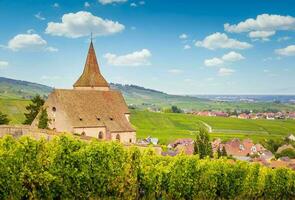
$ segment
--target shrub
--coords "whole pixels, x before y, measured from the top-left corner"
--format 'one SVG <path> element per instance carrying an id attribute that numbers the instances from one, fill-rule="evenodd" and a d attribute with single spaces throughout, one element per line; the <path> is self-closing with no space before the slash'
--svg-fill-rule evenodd
<path id="1" fill-rule="evenodd" d="M 140 152 L 138 148 L 133 147 L 126 149 L 120 143 L 92 141 L 86 143 L 69 136 L 63 135 L 48 141 L 42 140 L 37 141 L 27 137 L 23 137 L 17 140 L 7 136 L 0 140 L 0 199 L 295 199 L 295 172 L 286 168 L 272 169 L 256 164 L 229 160 L 225 158 L 217 159 L 200 159 L 198 155 L 191 156 L 181 155 L 174 157 L 164 157 L 156 154 L 150 149 Z"/>

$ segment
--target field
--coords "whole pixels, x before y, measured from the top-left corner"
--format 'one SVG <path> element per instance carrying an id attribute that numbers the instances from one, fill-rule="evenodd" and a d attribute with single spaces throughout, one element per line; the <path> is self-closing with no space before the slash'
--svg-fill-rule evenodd
<path id="1" fill-rule="evenodd" d="M 295 120 L 248 120 L 232 118 L 214 117 L 206 117 L 183 114 L 161 113 L 156 113 L 144 111 L 132 111 L 131 121 L 137 130 L 137 138 L 145 138 L 148 136 L 160 138 L 159 139 L 161 143 L 167 143 L 178 138 L 195 138 L 195 135 L 199 127 L 207 125 L 212 128 L 212 132 L 210 134 L 211 138 L 217 138 L 228 139 L 236 137 L 239 138 L 250 138 L 256 141 L 258 141 L 269 138 L 281 138 L 291 133 L 295 134 Z"/>
<path id="2" fill-rule="evenodd" d="M 224 139 L 228 139 L 236 137 L 239 138 L 250 138 L 256 141 L 262 140 L 266 138 L 281 138 L 291 133 L 295 134 L 295 120 L 248 120 L 232 118 L 214 117 L 206 117 L 183 114 L 158 113 L 136 110 L 132 110 L 131 121 L 137 130 L 137 138 L 145 138 L 148 136 L 159 138 L 161 143 L 167 143 L 178 138 L 194 138 L 197 131 L 200 126 L 206 126 L 212 128 L 211 138 L 215 138 L 218 137 Z M 12 99 L 0 98 L 0 109 L 3 113 L 7 114 L 11 120 L 11 124 L 21 124 L 24 120 L 25 106 L 29 104 L 30 100 Z"/>
<path id="3" fill-rule="evenodd" d="M 25 106 L 29 104 L 30 100 L 12 99 L 0 98 L 0 111 L 8 115 L 8 116 L 11 121 L 10 123 L 13 124 L 21 124 L 24 120 L 25 119 L 24 114 L 25 110 Z"/>

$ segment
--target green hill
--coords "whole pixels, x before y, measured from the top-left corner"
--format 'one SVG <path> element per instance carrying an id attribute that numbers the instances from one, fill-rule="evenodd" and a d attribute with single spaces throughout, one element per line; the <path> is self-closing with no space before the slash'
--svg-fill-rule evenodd
<path id="1" fill-rule="evenodd" d="M 129 105 L 132 105 L 140 109 L 151 108 L 160 109 L 158 108 L 169 107 L 175 105 L 183 109 L 206 110 L 213 110 L 224 111 L 237 109 L 238 110 L 246 110 L 265 111 L 270 109 L 280 111 L 295 111 L 295 105 L 284 103 L 262 102 L 232 102 L 216 101 L 200 98 L 188 96 L 177 95 L 173 95 L 158 91 L 134 85 L 111 84 L 111 88 L 120 90 Z M 48 95 L 52 89 L 52 88 L 44 85 L 23 81 L 11 79 L 0 77 L 0 98 L 3 99 L 9 98 L 12 99 L 29 99 L 33 96 L 37 94 L 44 96 Z"/>
<path id="2" fill-rule="evenodd" d="M 137 138 L 145 138 L 148 136 L 159 138 L 162 143 L 166 143 L 179 138 L 195 138 L 195 135 L 199 127 L 206 125 L 212 128 L 211 138 L 218 137 L 223 139 L 236 138 L 250 138 L 256 141 L 271 138 L 281 138 L 291 133 L 295 134 L 295 120 L 249 120 L 233 118 L 215 117 L 207 117 L 184 114 L 158 113 L 143 111 L 132 111 L 131 120 L 132 124 L 137 128 Z"/>

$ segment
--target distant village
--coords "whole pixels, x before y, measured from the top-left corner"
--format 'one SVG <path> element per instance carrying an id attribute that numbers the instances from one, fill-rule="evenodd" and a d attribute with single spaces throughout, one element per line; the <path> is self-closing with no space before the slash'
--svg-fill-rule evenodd
<path id="1" fill-rule="evenodd" d="M 273 152 L 262 145 L 263 144 L 255 143 L 250 139 L 241 140 L 237 138 L 232 139 L 228 141 L 223 142 L 220 138 L 214 139 L 211 143 L 213 153 L 215 157 L 219 157 L 221 152 L 224 151 L 221 155 L 229 158 L 233 160 L 239 160 L 253 163 L 257 163 L 271 168 L 286 167 L 290 168 L 295 170 L 295 159 L 287 156 L 288 152 L 295 152 L 294 143 L 295 145 L 295 135 L 291 134 L 285 138 L 285 142 L 278 147 L 275 152 Z M 175 156 L 179 154 L 194 155 L 194 140 L 189 138 L 182 138 L 174 141 L 167 145 L 167 149 L 161 151 L 161 155 L 166 156 Z M 138 142 L 143 145 L 158 145 L 158 139 L 149 137 L 145 139 Z"/>
<path id="2" fill-rule="evenodd" d="M 226 112 L 210 111 L 202 111 L 198 112 L 187 112 L 194 115 L 202 116 L 219 117 L 227 117 L 243 119 L 265 119 L 269 120 L 282 119 L 295 119 L 295 112 L 279 112 L 273 113 L 275 112 L 254 113 L 250 112 L 251 113 L 246 112 L 248 113 L 243 112 L 238 114 L 231 114 Z"/>

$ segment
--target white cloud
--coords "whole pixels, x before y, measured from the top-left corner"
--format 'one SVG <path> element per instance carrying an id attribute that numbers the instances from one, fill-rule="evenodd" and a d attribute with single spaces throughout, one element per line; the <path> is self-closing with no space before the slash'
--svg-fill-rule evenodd
<path id="1" fill-rule="evenodd" d="M 183 49 L 186 50 L 191 48 L 191 46 L 187 44 L 186 46 L 185 44 Z"/>
<path id="2" fill-rule="evenodd" d="M 1 61 L 0 59 L 0 69 L 3 69 L 5 68 L 10 64 L 6 61 Z"/>
<path id="3" fill-rule="evenodd" d="M 285 37 L 281 37 L 276 40 L 279 42 L 286 41 L 291 39 L 291 37 L 287 36 L 283 36 Z"/>
<path id="4" fill-rule="evenodd" d="M 27 33 L 29 34 L 19 34 L 15 36 L 10 40 L 9 41 L 7 47 L 8 48 L 14 51 L 17 51 L 25 49 L 32 50 L 36 50 L 53 51 L 57 51 L 57 49 L 56 48 L 47 46 L 47 43 L 40 35 L 36 34 L 31 34 Z"/>
<path id="5" fill-rule="evenodd" d="M 118 3 L 123 3 L 128 1 L 126 0 L 98 0 L 100 3 L 104 5 Z"/>
<path id="6" fill-rule="evenodd" d="M 150 65 L 149 59 L 152 55 L 150 51 L 147 49 L 143 49 L 140 51 L 136 51 L 129 54 L 119 56 L 115 54 L 108 53 L 104 55 L 104 57 L 109 65 L 120 66 L 137 66 L 146 65 Z"/>
<path id="7" fill-rule="evenodd" d="M 235 71 L 235 70 L 228 68 L 220 68 L 218 72 L 218 75 L 221 76 L 228 76 L 232 75 Z"/>
<path id="8" fill-rule="evenodd" d="M 131 30 L 136 30 L 136 27 L 135 26 L 131 26 Z"/>
<path id="9" fill-rule="evenodd" d="M 252 47 L 252 45 L 246 42 L 242 42 L 235 39 L 229 38 L 225 33 L 221 33 L 217 32 L 208 36 L 202 41 L 198 41 L 194 44 L 198 47 L 203 47 L 212 50 L 220 48 L 225 49 L 244 49 Z"/>
<path id="10" fill-rule="evenodd" d="M 277 49 L 276 48 L 275 53 L 282 56 L 295 56 L 295 45 L 290 45 L 286 47 L 281 49 Z"/>
<path id="11" fill-rule="evenodd" d="M 139 1 L 140 6 L 141 5 L 145 5 L 145 1 Z"/>
<path id="12" fill-rule="evenodd" d="M 223 64 L 224 62 L 222 59 L 214 57 L 215 58 L 210 59 L 206 59 L 204 62 L 204 65 L 211 67 L 212 66 L 219 66 Z"/>
<path id="13" fill-rule="evenodd" d="M 181 74 L 183 71 L 179 69 L 172 69 L 168 70 L 169 73 L 177 75 L 177 74 Z"/>
<path id="14" fill-rule="evenodd" d="M 46 19 L 46 18 L 41 15 L 41 12 L 38 13 L 34 15 L 37 19 L 42 20 L 42 21 Z"/>
<path id="15" fill-rule="evenodd" d="M 179 39 L 187 39 L 188 38 L 187 34 L 183 33 L 180 35 L 179 34 Z"/>
<path id="16" fill-rule="evenodd" d="M 291 16 L 274 15 L 268 14 L 261 14 L 256 17 L 256 19 L 250 18 L 237 24 L 231 25 L 228 23 L 224 24 L 224 27 L 225 31 L 229 32 L 233 32 L 237 33 L 253 31 L 266 31 L 287 30 L 295 30 L 295 18 Z"/>
<path id="17" fill-rule="evenodd" d="M 238 53 L 234 51 L 232 51 L 224 55 L 220 58 L 215 57 L 211 59 L 207 59 L 204 61 L 204 65 L 209 67 L 214 66 L 221 66 L 227 62 L 235 62 L 240 60 L 245 59 L 245 57 Z"/>
<path id="18" fill-rule="evenodd" d="M 234 51 L 233 51 L 229 52 L 229 53 L 222 56 L 222 58 L 224 61 L 233 62 L 245 59 L 245 57 L 238 53 Z"/>
<path id="19" fill-rule="evenodd" d="M 250 38 L 255 39 L 260 39 L 266 41 L 270 39 L 267 39 L 271 36 L 275 35 L 276 32 L 274 31 L 251 31 L 248 35 Z"/>
<path id="20" fill-rule="evenodd" d="M 53 6 L 55 8 L 59 8 L 60 7 L 58 3 L 54 3 Z"/>
<path id="21" fill-rule="evenodd" d="M 89 36 L 92 31 L 94 36 L 104 36 L 114 34 L 123 31 L 126 27 L 118 22 L 115 22 L 107 19 L 103 19 L 99 17 L 93 15 L 89 12 L 84 11 L 80 11 L 76 13 L 69 13 L 63 15 L 61 23 L 51 22 L 48 23 L 45 33 L 56 36 L 63 36 L 71 38 L 76 38 L 85 36 Z"/>
<path id="22" fill-rule="evenodd" d="M 54 80 L 58 80 L 62 78 L 59 76 L 51 76 L 43 75 L 43 77 L 42 75 L 40 79 L 43 80 L 52 80 L 50 81 Z"/>
<path id="23" fill-rule="evenodd" d="M 91 6 L 89 2 L 85 2 L 84 5 L 85 8 L 89 8 Z"/>
<path id="24" fill-rule="evenodd" d="M 137 7 L 137 4 L 133 2 L 129 5 L 132 7 Z"/>

